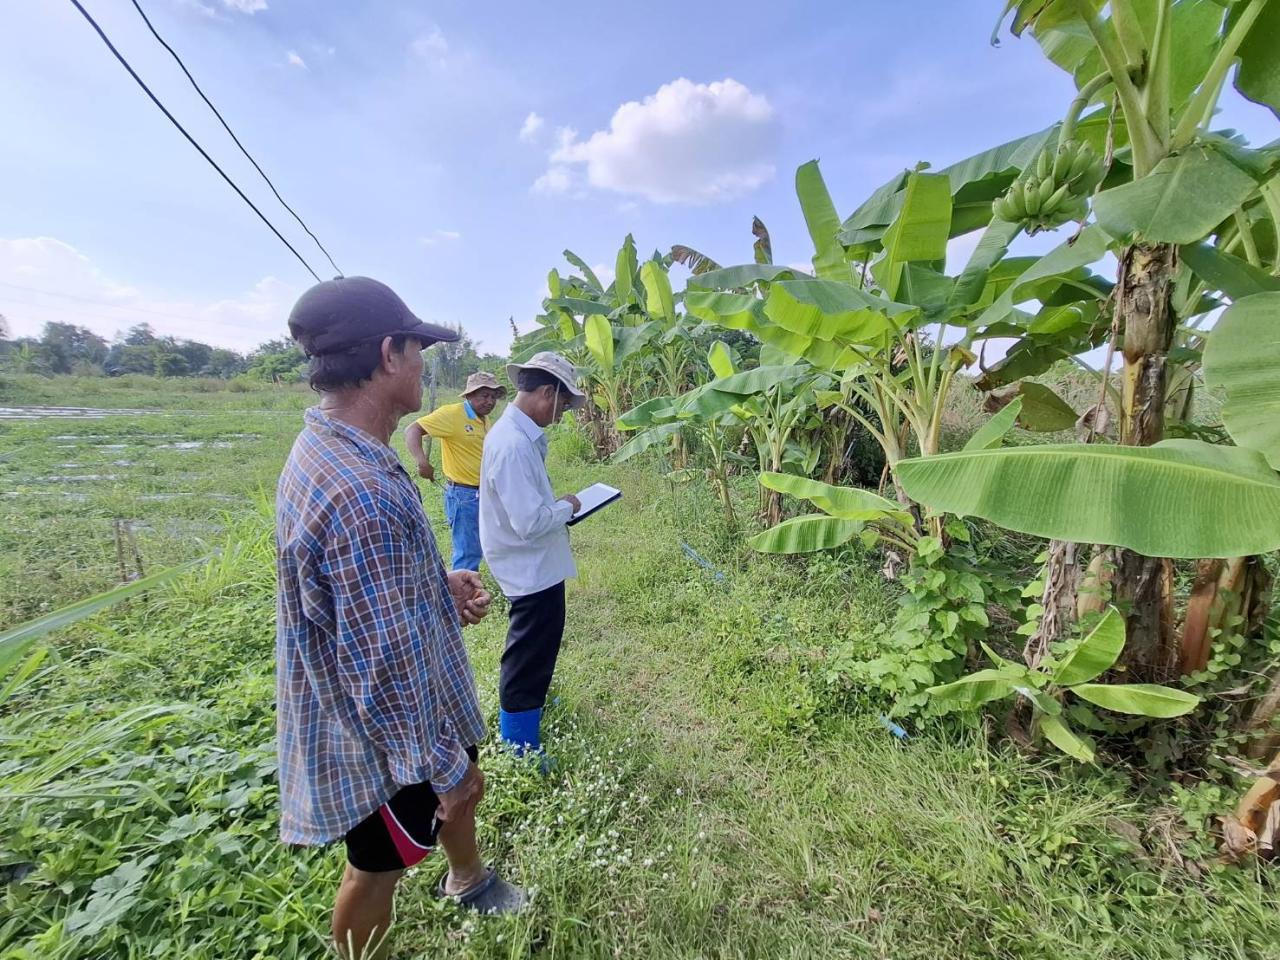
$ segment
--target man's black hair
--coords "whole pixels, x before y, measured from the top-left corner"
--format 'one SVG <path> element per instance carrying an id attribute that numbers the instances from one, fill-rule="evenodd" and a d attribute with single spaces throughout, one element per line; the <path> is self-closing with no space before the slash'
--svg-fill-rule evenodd
<path id="1" fill-rule="evenodd" d="M 518 371 L 517 385 L 520 392 L 531 392 L 545 385 L 552 385 L 556 386 L 558 394 L 569 394 L 568 389 L 560 379 L 549 372 L 534 368 L 528 368 Z"/>
<path id="2" fill-rule="evenodd" d="M 381 349 L 382 337 L 352 346 L 343 351 L 313 356 L 310 360 L 307 378 L 312 389 L 317 392 L 333 391 L 348 387 L 357 387 L 371 379 L 382 360 Z M 409 338 L 403 335 L 392 335 L 392 352 L 403 353 Z"/>

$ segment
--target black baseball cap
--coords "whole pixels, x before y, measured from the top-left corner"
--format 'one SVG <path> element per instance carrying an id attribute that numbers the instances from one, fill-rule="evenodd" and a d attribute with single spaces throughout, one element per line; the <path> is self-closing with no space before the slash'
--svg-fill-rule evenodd
<path id="1" fill-rule="evenodd" d="M 451 342 L 460 339 L 459 331 L 420 320 L 388 285 L 367 277 L 351 276 L 320 282 L 303 293 L 292 309 L 288 322 L 290 333 L 309 356 L 337 353 L 361 343 L 396 335 L 412 337 L 426 346 L 438 342 Z"/>

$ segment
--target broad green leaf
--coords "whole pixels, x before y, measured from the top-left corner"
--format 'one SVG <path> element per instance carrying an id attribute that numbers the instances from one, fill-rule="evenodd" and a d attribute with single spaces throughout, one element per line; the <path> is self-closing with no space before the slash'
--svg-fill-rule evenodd
<path id="1" fill-rule="evenodd" d="M 687 287 L 714 290 L 735 290 L 748 287 L 757 282 L 769 282 L 780 279 L 813 279 L 801 270 L 781 265 L 753 263 L 729 267 L 711 271 L 688 278 Z"/>
<path id="2" fill-rule="evenodd" d="M 682 395 L 678 399 L 675 415 L 679 420 L 691 420 L 701 422 L 710 422 L 727 413 L 743 401 L 740 394 L 720 392 L 714 388 L 716 381 L 712 381 Z"/>
<path id="3" fill-rule="evenodd" d="M 965 676 L 953 682 L 929 688 L 926 692 L 934 699 L 961 707 L 972 709 L 992 701 L 998 700 L 1011 695 L 1017 682 L 1016 678 L 1011 677 L 1005 668 L 999 669 L 984 669 Z"/>
<path id="4" fill-rule="evenodd" d="M 548 273 L 548 289 L 551 299 L 562 297 L 562 288 L 560 278 L 557 270 L 553 268 Z"/>
<path id="5" fill-rule="evenodd" d="M 1057 362 L 1085 352 L 1106 342 L 1110 332 L 1110 321 L 1104 317 L 1095 317 L 1092 323 L 1080 331 L 1073 330 L 1045 336 L 1024 333 L 1001 360 L 987 368 L 975 381 L 975 386 L 981 391 L 989 391 L 1025 378 L 1039 375 L 1047 371 Z M 984 327 L 983 335 L 1002 329 L 1004 321 Z M 1021 330 L 1015 327 L 1008 332 L 991 335 L 1017 336 Z"/>
<path id="6" fill-rule="evenodd" d="M 1073 241 L 1067 240 L 1038 260 L 1019 275 L 977 319 L 973 326 L 979 328 L 1007 319 L 1013 313 L 1014 303 L 1022 302 L 1024 290 L 1033 292 L 1034 285 L 1039 281 L 1060 276 L 1098 261 L 1107 253 L 1109 242 L 1108 236 L 1095 226 L 1090 224 Z"/>
<path id="7" fill-rule="evenodd" d="M 851 540 L 862 530 L 864 525 L 861 521 L 841 519 L 824 515 L 814 515 L 790 519 L 749 539 L 748 545 L 760 552 L 774 554 L 788 554 L 809 553 L 841 546 Z"/>
<path id="8" fill-rule="evenodd" d="M 634 278 L 637 268 L 637 258 L 635 244 L 632 235 L 628 233 L 616 259 L 614 287 L 615 299 L 618 304 L 626 304 L 632 299 Z"/>
<path id="9" fill-rule="evenodd" d="M 997 448 L 1002 445 L 1004 438 L 1014 425 L 1016 419 L 1021 410 L 1023 402 L 1022 398 L 1016 397 L 993 416 L 973 434 L 963 449 L 967 451 Z"/>
<path id="10" fill-rule="evenodd" d="M 623 414 L 618 420 L 618 427 L 623 430 L 632 430 L 653 425 L 674 418 L 679 403 L 684 397 L 677 398 L 671 397 L 653 397 Z"/>
<path id="11" fill-rule="evenodd" d="M 1070 686 L 1087 682 L 1095 679 L 1115 664 L 1125 644 L 1125 622 L 1115 608 L 1111 607 L 1093 629 L 1057 666 L 1052 675 L 1053 682 L 1063 686 Z"/>
<path id="12" fill-rule="evenodd" d="M 920 308 L 921 317 L 926 322 L 936 322 L 950 318 L 949 302 L 955 289 L 955 279 L 923 263 L 909 263 L 904 265 L 898 291 L 899 302 Z"/>
<path id="13" fill-rule="evenodd" d="M 1152 684 L 1086 684 L 1071 686 L 1072 693 L 1096 705 L 1115 712 L 1133 715 L 1165 719 L 1181 716 L 1194 710 L 1201 701 L 1199 697 L 1188 692 L 1170 687 Z"/>
<path id="14" fill-rule="evenodd" d="M 1177 53 L 1170 61 L 1171 85 L 1169 106 L 1176 112 L 1180 112 L 1203 81 L 1218 47 L 1219 30 L 1223 17 L 1223 5 L 1216 0 L 1183 0 L 1172 5 L 1172 49 Z"/>
<path id="15" fill-rule="evenodd" d="M 781 328 L 808 338 L 854 342 L 869 342 L 881 336 L 892 327 L 886 318 L 892 316 L 899 326 L 907 325 L 909 319 L 919 312 L 909 305 L 894 303 L 845 284 L 820 280 L 805 281 L 780 281 L 771 286 L 764 310 L 768 319 Z"/>
<path id="16" fill-rule="evenodd" d="M 1222 314 L 1210 333 L 1204 354 L 1205 376 L 1209 385 L 1222 389 L 1227 396 L 1221 415 L 1227 431 L 1238 445 L 1260 451 L 1275 469 L 1280 470 L 1280 291 L 1253 295 L 1237 301 Z"/>
<path id="17" fill-rule="evenodd" d="M 1057 131 L 1057 125 L 983 151 L 949 166 L 938 172 L 948 178 L 957 209 L 970 199 L 986 205 L 986 214 L 974 224 L 953 209 L 952 237 L 979 227 L 990 220 L 990 202 L 1000 193 L 1004 191 L 1019 171 L 1032 162 Z M 841 242 L 849 247 L 877 248 L 885 229 L 893 220 L 902 206 L 908 172 L 903 172 L 895 176 L 875 191 L 842 225 Z"/>
<path id="18" fill-rule="evenodd" d="M 899 461 L 897 475 L 908 495 L 935 510 L 988 519 L 1009 529 L 1053 539 L 1124 546 L 1149 556 L 1192 558 L 1262 554 L 1280 548 L 1280 479 L 1258 452 L 1188 440 L 1167 440 L 1149 448 L 1075 444 L 1034 446 L 963 452 Z"/>
<path id="19" fill-rule="evenodd" d="M 815 251 L 813 262 L 816 276 L 822 280 L 851 283 L 852 277 L 843 249 L 837 236 L 840 230 L 840 221 L 816 159 L 800 165 L 796 172 L 795 187 L 801 208 Z"/>
<path id="20" fill-rule="evenodd" d="M 66 606 L 0 632 L 0 675 L 4 674 L 35 640 L 86 619 L 122 601 L 165 584 L 195 567 L 208 561 L 207 556 L 170 568 Z"/>
<path id="21" fill-rule="evenodd" d="M 620 366 L 629 358 L 639 353 L 658 335 L 662 332 L 662 325 L 655 320 L 635 326 L 623 326 L 616 330 L 615 362 Z"/>
<path id="22" fill-rule="evenodd" d="M 1089 739 L 1070 730 L 1059 716 L 1040 716 L 1040 730 L 1051 743 L 1064 753 L 1078 761 L 1088 763 L 1094 760 L 1094 749 Z"/>
<path id="23" fill-rule="evenodd" d="M 750 294 L 703 291 L 688 289 L 685 293 L 684 303 L 690 314 L 705 322 L 745 331 L 753 332 L 767 321 L 764 315 L 764 301 Z"/>
<path id="24" fill-rule="evenodd" d="M 1009 245 L 1021 230 L 1021 225 L 992 218 L 977 246 L 956 282 L 950 301 L 952 309 L 959 309 L 978 302 L 982 294 L 992 267 L 1004 257 Z"/>
<path id="25" fill-rule="evenodd" d="M 584 330 L 586 345 L 595 361 L 602 371 L 609 372 L 614 371 L 614 344 L 612 327 L 607 318 L 599 315 L 590 315 L 584 319 Z"/>
<path id="26" fill-rule="evenodd" d="M 1201 279 L 1213 289 L 1221 292 L 1234 300 L 1269 291 L 1280 291 L 1280 277 L 1276 277 L 1240 258 L 1225 252 L 1207 243 L 1182 246 L 1179 250 L 1180 259 Z"/>
<path id="27" fill-rule="evenodd" d="M 940 174 L 911 173 L 908 180 L 901 208 L 882 239 L 884 253 L 872 269 L 877 281 L 890 299 L 896 299 L 904 265 L 910 262 L 945 260 L 947 242 L 950 232 L 952 209 L 950 181 Z"/>
<path id="28" fill-rule="evenodd" d="M 650 315 L 667 323 L 672 323 L 676 319 L 672 289 L 667 271 L 658 263 L 647 261 L 641 266 L 641 279 L 645 292 L 646 310 Z"/>
<path id="29" fill-rule="evenodd" d="M 796 475 L 773 472 L 761 473 L 758 479 L 761 485 L 769 489 L 811 501 L 820 509 L 833 516 L 845 519 L 872 520 L 887 517 L 909 524 L 912 518 L 900 504 L 861 488 L 836 486 Z"/>
<path id="30" fill-rule="evenodd" d="M 980 185 L 985 188 L 982 193 L 989 201 L 1004 191 L 1016 174 L 1033 162 L 1045 146 L 1057 136 L 1058 124 L 981 152 L 938 171 L 939 175 L 946 176 L 950 182 L 953 196 L 962 199 L 970 195 L 973 187 Z"/>
<path id="31" fill-rule="evenodd" d="M 1054 432 L 1072 429 L 1079 418 L 1076 412 L 1049 387 L 1033 381 L 1024 381 L 1018 385 L 1018 391 L 1023 401 L 1018 423 L 1025 429 L 1035 432 Z"/>
<path id="32" fill-rule="evenodd" d="M 585 316 L 594 315 L 606 316 L 612 312 L 613 308 L 606 304 L 593 300 L 568 297 L 551 298 L 546 301 L 548 307 L 557 308 L 564 310 L 572 314 Z"/>
<path id="33" fill-rule="evenodd" d="M 711 382 L 708 386 L 715 391 L 742 396 L 764 393 L 775 386 L 789 384 L 804 380 L 812 375 L 812 370 L 806 366 L 794 365 L 771 365 L 759 367 Z"/>
<path id="34" fill-rule="evenodd" d="M 737 372 L 730 349 L 724 341 L 716 340 L 708 351 L 708 363 L 712 371 L 717 378 L 727 378 Z"/>
<path id="35" fill-rule="evenodd" d="M 1082 301 L 1061 305 L 1045 305 L 1027 325 L 1027 332 L 1033 335 L 1052 335 L 1075 329 L 1087 327 L 1097 316 L 1099 309 L 1098 301 Z"/>
<path id="36" fill-rule="evenodd" d="M 594 272 L 581 258 L 571 251 L 567 249 L 563 251 L 564 258 L 572 265 L 578 268 L 582 273 L 587 282 L 599 293 L 603 294 L 605 289 Z"/>
<path id="37" fill-rule="evenodd" d="M 622 462 L 653 446 L 664 442 L 681 430 L 682 424 L 674 422 L 653 427 L 638 434 L 627 442 L 612 455 L 611 460 L 615 462 Z"/>
<path id="38" fill-rule="evenodd" d="M 1245 97 L 1268 108 L 1280 119 L 1280 44 L 1276 41 L 1280 36 L 1280 4 L 1268 2 L 1249 31 L 1238 51 L 1240 66 L 1235 78 L 1236 89 Z M 1242 10 L 1244 3 L 1237 3 L 1234 11 Z"/>
<path id="39" fill-rule="evenodd" d="M 1153 243 L 1189 244 L 1199 242 L 1246 200 L 1257 189 L 1257 182 L 1217 150 L 1205 145 L 1195 144 L 1157 164 L 1149 175 L 1100 192 L 1093 198 L 1093 209 L 1099 225 L 1109 235 L 1120 240 L 1134 238 Z"/>

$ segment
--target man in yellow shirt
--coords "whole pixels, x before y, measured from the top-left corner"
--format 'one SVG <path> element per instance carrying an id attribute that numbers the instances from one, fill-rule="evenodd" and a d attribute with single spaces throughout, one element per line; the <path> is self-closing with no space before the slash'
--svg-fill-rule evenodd
<path id="1" fill-rule="evenodd" d="M 479 499 L 480 469 L 484 439 L 489 426 L 487 418 L 507 391 L 490 372 L 478 372 L 469 376 L 462 394 L 463 402 L 443 406 L 411 423 L 405 430 L 406 445 L 417 464 L 420 477 L 435 482 L 435 472 L 429 458 L 431 438 L 441 440 L 443 470 L 446 480 L 445 509 L 452 540 L 452 569 L 478 571 L 482 555 L 479 533 Z"/>

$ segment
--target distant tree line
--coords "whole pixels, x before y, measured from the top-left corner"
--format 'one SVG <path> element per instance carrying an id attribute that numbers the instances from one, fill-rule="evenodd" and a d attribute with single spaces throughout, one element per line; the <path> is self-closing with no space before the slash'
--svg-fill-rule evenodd
<path id="1" fill-rule="evenodd" d="M 7 320 L 0 314 L 0 371 L 45 375 L 118 376 L 133 374 L 160 377 L 201 377 L 228 379 L 241 376 L 266 382 L 291 383 L 304 379 L 306 359 L 298 345 L 288 338 L 271 339 L 246 354 L 196 341 L 157 335 L 149 324 L 141 323 L 109 340 L 80 325 L 57 322 L 46 323 L 39 337 L 12 337 Z M 500 375 L 506 357 L 489 354 L 480 355 L 473 340 L 465 332 L 457 342 L 438 345 L 429 354 L 423 379 L 429 380 L 434 369 L 438 391 L 459 390 L 469 374 L 483 368 Z"/>

